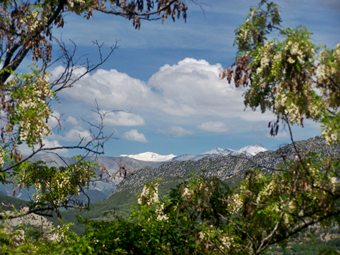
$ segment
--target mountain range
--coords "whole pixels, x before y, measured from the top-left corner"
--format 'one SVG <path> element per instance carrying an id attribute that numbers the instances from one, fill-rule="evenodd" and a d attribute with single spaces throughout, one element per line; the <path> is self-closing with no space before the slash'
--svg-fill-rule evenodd
<path id="1" fill-rule="evenodd" d="M 223 180 L 229 180 L 240 179 L 248 169 L 256 167 L 261 169 L 266 172 L 275 172 L 278 165 L 286 160 L 295 159 L 297 155 L 293 144 L 289 144 L 279 148 L 274 151 L 267 150 L 261 146 L 248 146 L 236 151 L 228 149 L 222 149 L 218 148 L 201 155 L 184 155 L 176 157 L 171 160 L 166 162 L 155 168 L 148 167 L 141 169 L 133 174 L 124 179 L 117 185 L 116 192 L 127 190 L 132 190 L 139 191 L 145 182 L 149 182 L 157 178 L 163 180 L 164 183 L 174 181 L 185 180 L 191 176 L 215 176 Z M 339 157 L 339 147 L 335 146 L 327 146 L 323 138 L 316 137 L 303 141 L 299 141 L 294 144 L 300 153 L 313 152 L 320 152 L 325 154 Z"/>
<path id="2" fill-rule="evenodd" d="M 222 156 L 231 155 L 241 155 L 241 154 L 249 156 L 255 156 L 257 153 L 267 151 L 267 149 L 260 145 L 249 145 L 242 148 L 238 150 L 235 150 L 227 148 L 223 148 L 217 147 L 206 152 L 198 154 L 183 154 L 177 156 L 173 154 L 163 155 L 153 152 L 146 152 L 138 154 L 126 155 L 121 155 L 121 157 L 127 157 L 138 160 L 150 162 L 158 162 L 175 161 L 198 160 L 208 156 L 217 155 L 224 155 Z"/>
<path id="3" fill-rule="evenodd" d="M 259 145 L 250 145 L 237 150 L 216 148 L 200 154 L 168 155 L 162 155 L 152 152 L 148 152 L 132 155 L 123 155 L 116 157 L 105 156 L 91 157 L 87 159 L 98 162 L 99 167 L 97 173 L 102 175 L 102 179 L 96 181 L 91 184 L 87 193 L 90 197 L 93 203 L 103 200 L 125 190 L 132 190 L 136 191 L 140 190 L 145 182 L 149 182 L 156 178 L 160 178 L 166 182 L 164 183 L 179 182 L 193 175 L 216 176 L 224 180 L 242 178 L 242 174 L 248 169 L 252 167 L 258 167 L 272 172 L 276 165 L 283 161 L 284 154 L 289 158 L 294 158 L 295 153 L 292 145 L 287 145 L 277 149 L 276 151 L 271 151 Z M 296 145 L 303 151 L 323 151 L 328 150 L 323 139 L 319 138 L 312 138 L 305 141 L 297 142 Z M 42 160 L 48 164 L 61 166 L 74 162 L 73 158 L 65 158 L 61 159 L 54 154 L 39 154 L 33 160 Z M 32 197 L 33 189 L 24 189 L 16 192 L 16 197 L 21 199 L 28 200 Z M 0 191 L 8 195 L 13 195 L 13 186 L 0 184 Z M 330 150 L 334 155 L 334 147 Z"/>
<path id="4" fill-rule="evenodd" d="M 315 137 L 307 140 L 285 145 L 273 151 L 268 150 L 260 152 L 253 156 L 248 153 L 236 153 L 230 150 L 215 149 L 200 155 L 191 155 L 191 160 L 186 154 L 187 160 L 185 160 L 183 155 L 178 156 L 168 161 L 162 162 L 158 162 L 158 166 L 146 166 L 129 174 L 118 182 L 113 191 L 106 199 L 92 205 L 90 211 L 82 212 L 82 216 L 86 218 L 101 218 L 106 219 L 112 215 L 123 215 L 128 213 L 133 205 L 137 204 L 137 194 L 142 191 L 144 183 L 150 182 L 156 179 L 160 181 L 160 195 L 168 194 L 171 189 L 190 178 L 195 176 L 216 177 L 225 181 L 232 188 L 241 181 L 248 170 L 255 167 L 260 169 L 266 173 L 275 173 L 281 163 L 287 160 L 294 160 L 297 156 L 295 146 L 302 156 L 307 152 L 315 152 L 334 157 L 339 157 L 339 146 L 330 146 L 326 145 L 325 140 L 319 137 Z M 68 221 L 75 223 L 77 212 L 71 211 L 64 214 Z M 91 190 L 87 191 L 91 194 Z"/>
<path id="5" fill-rule="evenodd" d="M 91 183 L 88 193 L 92 201 L 95 202 L 105 199 L 113 193 L 116 187 L 123 179 L 139 170 L 147 167 L 152 169 L 158 167 L 165 162 L 193 160 L 196 161 L 205 157 L 221 155 L 239 155 L 252 156 L 262 151 L 267 151 L 264 147 L 257 145 L 250 146 L 244 147 L 239 150 L 216 148 L 198 155 L 190 154 L 181 155 L 177 156 L 173 154 L 163 155 L 153 152 L 146 152 L 138 154 L 126 155 L 122 155 L 117 157 L 105 156 L 89 157 L 88 160 L 97 162 L 101 169 L 106 169 L 102 179 Z M 52 166 L 64 166 L 75 162 L 73 158 L 67 157 L 61 158 L 55 154 L 49 153 L 42 153 L 34 156 L 32 161 L 43 161 Z M 11 185 L 0 184 L 0 192 L 25 200 L 30 200 L 34 192 L 34 189 L 27 189 L 17 190 Z M 126 173 L 119 171 L 123 166 L 126 171 Z"/>

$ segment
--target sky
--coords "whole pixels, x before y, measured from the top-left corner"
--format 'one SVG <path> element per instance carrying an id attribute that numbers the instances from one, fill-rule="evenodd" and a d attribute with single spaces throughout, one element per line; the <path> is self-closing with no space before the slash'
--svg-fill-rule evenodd
<path id="1" fill-rule="evenodd" d="M 113 138 L 105 144 L 106 155 L 134 154 L 149 151 L 161 154 L 198 154 L 217 147 L 238 149 L 249 144 L 259 144 L 269 149 L 274 149 L 281 145 L 289 143 L 289 137 L 284 127 L 277 137 L 271 137 L 267 128 L 268 122 L 276 118 L 269 113 L 263 114 L 245 108 L 242 99 L 243 89 L 237 89 L 219 78 L 220 71 L 233 63 L 236 49 L 233 45 L 235 29 L 243 22 L 250 7 L 256 5 L 258 1 L 200 0 L 197 5 L 187 1 L 189 7 L 187 20 L 167 21 L 163 24 L 159 21 L 144 21 L 140 30 L 135 30 L 130 22 L 122 18 L 96 14 L 89 20 L 73 15 L 68 15 L 63 29 L 56 30 L 54 35 L 69 45 L 71 40 L 77 45 L 77 55 L 80 64 L 86 57 L 95 62 L 98 58 L 97 49 L 92 45 L 95 40 L 108 46 L 118 43 L 118 47 L 108 61 L 93 72 L 84 77 L 72 88 L 62 91 L 58 96 L 59 101 L 52 104 L 55 116 L 61 119 L 62 129 L 54 128 L 52 135 L 45 140 L 46 145 L 72 144 L 77 142 L 79 138 L 88 136 L 88 122 L 98 121 L 98 117 L 94 112 L 97 103 L 102 112 L 106 112 L 105 133 L 113 134 Z M 306 26 L 312 33 L 313 42 L 333 47 L 339 42 L 340 12 L 340 0 L 279 0 L 284 27 Z M 304 128 L 294 127 L 294 135 L 296 140 L 304 139 L 320 134 L 320 128 L 317 123 L 307 122 Z M 62 66 L 55 66 L 50 71 L 52 76 L 58 75 L 62 70 Z M 56 127 L 56 121 L 51 118 L 50 125 Z"/>

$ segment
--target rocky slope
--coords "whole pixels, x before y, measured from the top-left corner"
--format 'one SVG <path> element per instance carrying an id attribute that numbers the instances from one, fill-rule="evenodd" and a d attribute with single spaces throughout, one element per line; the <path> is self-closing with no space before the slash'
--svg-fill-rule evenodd
<path id="1" fill-rule="evenodd" d="M 231 178 L 242 178 L 245 171 L 251 168 L 256 167 L 260 168 L 267 172 L 274 172 L 277 165 L 285 160 L 297 158 L 297 154 L 292 144 L 282 146 L 282 147 L 275 151 L 266 151 L 260 152 L 254 156 L 248 153 L 244 154 L 214 154 L 203 157 L 199 159 L 196 158 L 187 160 L 176 160 L 176 158 L 170 162 L 166 162 L 156 168 L 144 168 L 127 177 L 118 184 L 116 191 L 120 192 L 125 190 L 136 191 L 140 190 L 144 183 L 159 178 L 166 182 L 170 180 L 183 180 L 191 176 L 199 175 L 208 176 L 215 176 L 223 180 L 227 180 Z M 327 155 L 339 156 L 339 147 L 331 147 L 326 145 L 323 139 L 318 137 L 294 143 L 300 155 L 310 152 L 321 152 Z"/>

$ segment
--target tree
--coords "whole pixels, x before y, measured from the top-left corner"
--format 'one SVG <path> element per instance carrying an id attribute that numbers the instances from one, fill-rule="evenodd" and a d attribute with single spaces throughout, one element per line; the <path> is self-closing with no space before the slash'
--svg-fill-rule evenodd
<path id="1" fill-rule="evenodd" d="M 56 97 L 59 91 L 72 86 L 77 81 L 87 73 L 91 72 L 106 61 L 115 49 L 115 44 L 104 54 L 101 44 L 96 43 L 99 53 L 99 59 L 97 63 L 90 63 L 86 61 L 86 70 L 77 76 L 74 72 L 78 63 L 74 62 L 76 44 L 73 49 L 68 49 L 65 44 L 53 36 L 53 30 L 64 27 L 64 16 L 69 13 L 89 19 L 97 12 L 129 19 L 137 30 L 141 27 L 141 20 L 166 19 L 170 17 L 174 20 L 181 17 L 186 18 L 187 7 L 181 0 L 139 0 L 131 1 L 119 0 L 115 1 L 95 0 L 49 0 L 21 1 L 5 0 L 0 3 L 0 85 L 1 115 L 0 172 L 0 179 L 2 183 L 13 182 L 22 187 L 35 186 L 37 192 L 34 203 L 30 207 L 29 212 L 42 212 L 46 210 L 56 210 L 60 207 L 68 207 L 70 202 L 72 206 L 76 205 L 75 201 L 71 202 L 68 195 L 75 195 L 82 191 L 82 186 L 88 183 L 93 174 L 94 165 L 83 160 L 90 153 L 99 154 L 103 153 L 103 144 L 109 137 L 103 133 L 102 121 L 105 116 L 97 109 L 102 123 L 97 124 L 91 124 L 92 134 L 90 139 L 80 139 L 79 143 L 73 146 L 46 147 L 44 140 L 51 132 L 51 128 L 48 124 L 48 120 L 54 118 L 51 103 Z M 42 151 L 55 153 L 58 149 L 82 149 L 83 155 L 72 165 L 58 169 L 47 166 L 41 162 L 33 163 L 28 162 L 33 156 Z M 58 77 L 53 80 L 49 75 L 49 68 L 57 62 L 61 62 L 65 68 L 64 72 Z M 52 56 L 52 49 L 54 41 L 60 48 L 61 56 Z M 22 155 L 19 148 L 25 144 L 32 152 L 28 155 Z M 31 64 L 29 68 L 22 67 L 23 60 L 30 60 Z M 1 217 L 16 217 L 17 215 L 8 216 L 1 214 Z"/>
<path id="2" fill-rule="evenodd" d="M 311 225 L 322 222 L 334 220 L 339 224 L 340 203 L 339 170 L 339 160 L 338 156 L 321 155 L 299 151 L 295 144 L 291 128 L 291 124 L 303 125 L 305 119 L 310 119 L 321 123 L 323 129 L 322 134 L 328 143 L 338 147 L 340 128 L 340 114 L 339 110 L 340 98 L 340 44 L 336 45 L 335 49 L 329 49 L 325 47 L 321 50 L 313 44 L 310 38 L 310 33 L 305 27 L 291 28 L 282 27 L 278 6 L 273 2 L 261 0 L 258 7 L 252 8 L 246 20 L 236 31 L 235 43 L 239 49 L 234 65 L 223 72 L 222 77 L 234 82 L 236 86 L 247 86 L 243 102 L 254 110 L 260 108 L 263 113 L 268 110 L 277 115 L 277 120 L 268 123 L 271 135 L 276 135 L 279 131 L 280 122 L 288 127 L 290 135 L 298 160 L 284 164 L 280 169 L 285 171 L 271 176 L 263 176 L 261 172 L 252 172 L 247 176 L 234 196 L 242 206 L 236 210 L 241 210 L 243 214 L 235 223 L 240 232 L 245 235 L 245 245 L 251 254 L 258 254 L 262 252 L 272 244 L 281 242 Z"/>
<path id="3" fill-rule="evenodd" d="M 322 134 L 326 139 L 328 143 L 339 143 L 340 116 L 339 112 L 340 96 L 340 43 L 333 50 L 325 47 L 321 50 L 313 44 L 310 38 L 310 33 L 305 27 L 291 28 L 280 27 L 281 19 L 278 8 L 275 3 L 262 0 L 257 8 L 252 8 L 246 20 L 236 31 L 235 43 L 238 48 L 238 53 L 233 67 L 223 71 L 222 78 L 226 77 L 229 82 L 234 81 L 235 85 L 248 87 L 244 97 L 244 103 L 254 110 L 260 108 L 262 112 L 269 110 L 277 115 L 277 121 L 270 124 L 272 136 L 278 133 L 279 120 L 303 126 L 304 119 L 311 119 L 321 123 L 323 128 Z M 273 39 L 267 39 L 277 35 Z"/>

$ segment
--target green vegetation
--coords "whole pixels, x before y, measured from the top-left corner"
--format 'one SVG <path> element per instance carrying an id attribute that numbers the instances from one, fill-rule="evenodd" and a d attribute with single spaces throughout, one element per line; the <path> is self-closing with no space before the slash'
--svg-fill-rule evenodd
<path id="1" fill-rule="evenodd" d="M 298 254 L 305 244 L 291 244 L 290 240 L 317 223 L 321 227 L 338 228 L 340 221 L 340 204 L 339 159 L 316 153 L 300 152 L 296 149 L 296 159 L 284 162 L 276 174 L 265 174 L 259 169 L 249 170 L 242 181 L 232 189 L 218 179 L 198 177 L 180 184 L 167 195 L 159 198 L 159 185 L 157 181 L 145 185 L 137 200 L 138 205 L 126 216 L 115 216 L 110 220 L 83 220 L 86 228 L 82 235 L 78 235 L 69 229 L 68 225 L 52 228 L 48 231 L 35 232 L 26 226 L 18 226 L 11 232 L 6 227 L 0 228 L 0 249 L 3 254 L 215 254 L 260 254 L 279 251 L 281 246 L 283 254 L 293 250 Z M 245 104 L 253 109 L 260 108 L 262 112 L 271 111 L 277 115 L 277 121 L 270 124 L 272 136 L 278 133 L 281 122 L 285 123 L 291 132 L 291 124 L 303 125 L 303 119 L 311 119 L 324 125 L 322 133 L 328 143 L 339 144 L 340 64 L 340 43 L 333 49 L 320 50 L 311 42 L 307 28 L 282 28 L 277 4 L 262 0 L 259 6 L 251 9 L 247 19 L 236 32 L 236 44 L 239 50 L 234 67 L 223 72 L 222 77 L 234 82 L 236 86 L 246 86 Z M 38 190 L 35 207 L 30 209 L 56 209 L 62 206 L 67 207 L 69 203 L 67 194 L 76 194 L 82 186 L 88 183 L 93 166 L 80 160 L 68 169 L 57 169 L 40 164 L 24 164 L 16 150 L 17 143 L 25 141 L 31 148 L 50 132 L 41 120 L 50 114 L 47 101 L 53 94 L 45 78 L 46 72 L 39 72 L 32 75 L 14 75 L 14 79 L 5 83 L 7 79 L 15 70 L 6 64 L 0 73 L 3 88 L 11 88 L 4 93 L 17 103 L 6 109 L 8 118 L 8 137 L 14 137 L 14 142 L 2 147 L 0 161 L 18 162 L 12 168 L 21 185 L 35 185 Z M 31 22 L 34 17 L 43 15 L 52 8 L 56 13 L 48 14 L 61 18 L 63 8 L 76 13 L 91 16 L 93 9 L 99 8 L 94 1 L 37 1 L 34 12 L 26 17 L 26 26 L 20 28 L 27 33 L 50 21 L 41 18 L 38 24 Z M 38 59 L 48 61 L 48 55 L 41 56 L 41 50 L 49 51 L 45 36 L 28 39 L 38 43 L 30 48 Z M 32 103 L 31 111 L 22 112 L 22 104 Z M 125 200 L 127 195 L 117 193 L 116 199 Z M 326 254 L 335 254 L 339 251 L 334 250 L 320 251 Z M 3 213 L 2 218 L 12 218 L 13 214 Z M 8 178 L 6 168 L 1 176 L 3 180 Z M 5 1 L 3 6 L 10 9 L 11 1 Z M 271 39 L 274 31 L 279 39 Z M 61 27 L 60 19 L 53 21 Z M 17 90 L 13 88 L 18 84 L 23 84 Z M 337 249 L 338 240 L 332 241 Z M 33 10 L 28 3 L 27 12 Z M 178 1 L 162 1 L 171 4 Z M 137 18 L 133 23 L 139 27 Z M 44 30 L 43 35 L 48 36 L 48 31 Z M 100 208 L 105 212 L 105 204 Z"/>
<path id="2" fill-rule="evenodd" d="M 3 209 L 1 210 L 9 209 L 13 206 L 14 208 L 18 209 L 28 204 L 24 201 L 17 198 L 8 196 L 1 192 L 0 193 L 0 199 L 1 203 L 0 206 L 0 210 Z"/>

